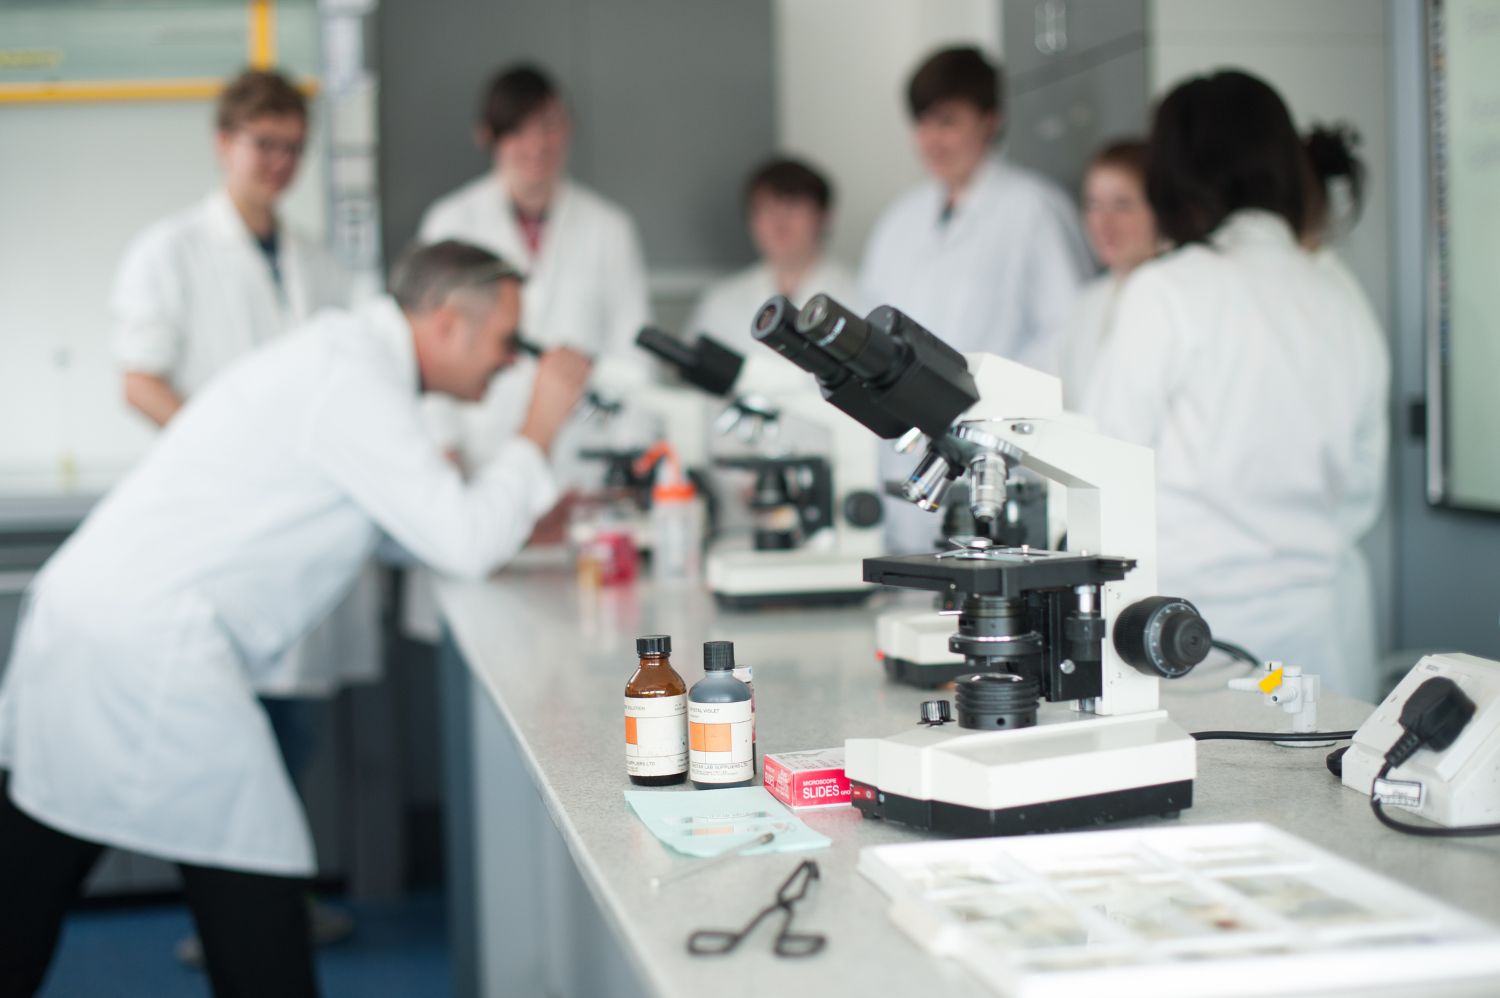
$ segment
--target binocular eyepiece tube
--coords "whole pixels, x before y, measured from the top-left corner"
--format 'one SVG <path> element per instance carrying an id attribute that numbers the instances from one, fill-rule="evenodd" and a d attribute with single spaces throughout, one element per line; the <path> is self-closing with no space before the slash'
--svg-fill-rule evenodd
<path id="1" fill-rule="evenodd" d="M 752 326 L 752 336 L 813 375 L 824 385 L 837 384 L 845 375 L 841 364 L 801 334 L 796 327 L 798 311 L 795 305 L 784 296 L 778 295 L 768 300 L 758 311 Z"/>
<path id="2" fill-rule="evenodd" d="M 901 345 L 885 330 L 879 330 L 825 294 L 818 294 L 808 301 L 798 315 L 795 324 L 798 332 L 865 381 L 878 382 L 888 378 L 902 361 Z"/>
<path id="3" fill-rule="evenodd" d="M 815 376 L 827 400 L 884 439 L 896 439 L 915 427 L 934 438 L 944 435 L 956 418 L 978 401 L 978 392 L 963 356 L 900 311 L 884 305 L 862 318 L 826 294 L 817 294 L 799 311 L 784 295 L 771 298 L 758 311 L 752 323 L 752 336 Z"/>

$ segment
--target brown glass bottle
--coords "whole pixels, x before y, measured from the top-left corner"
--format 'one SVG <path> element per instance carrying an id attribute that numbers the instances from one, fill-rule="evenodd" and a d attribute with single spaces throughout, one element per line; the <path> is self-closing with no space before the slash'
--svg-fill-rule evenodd
<path id="1" fill-rule="evenodd" d="M 645 786 L 665 786 L 685 782 L 688 770 L 687 689 L 684 681 L 670 664 L 671 641 L 668 635 L 647 635 L 637 639 L 638 668 L 625 688 L 624 699 L 627 773 L 632 783 Z"/>

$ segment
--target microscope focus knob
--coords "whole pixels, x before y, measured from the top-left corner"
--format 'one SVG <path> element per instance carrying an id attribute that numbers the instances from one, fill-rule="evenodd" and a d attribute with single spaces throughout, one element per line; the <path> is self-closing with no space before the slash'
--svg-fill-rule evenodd
<path id="1" fill-rule="evenodd" d="M 845 498 L 843 504 L 844 516 L 851 526 L 862 528 L 877 526 L 883 518 L 883 505 L 879 496 L 873 492 L 860 490 L 849 493 Z"/>
<path id="2" fill-rule="evenodd" d="M 931 726 L 940 725 L 953 721 L 949 700 L 930 700 L 922 702 L 920 709 L 921 716 L 920 723 Z"/>
<path id="3" fill-rule="evenodd" d="M 1114 645 L 1119 654 L 1138 671 L 1171 679 L 1181 677 L 1206 658 L 1211 648 L 1212 635 L 1208 624 L 1190 602 L 1177 597 L 1155 596 L 1136 602 L 1122 611 L 1115 622 Z"/>

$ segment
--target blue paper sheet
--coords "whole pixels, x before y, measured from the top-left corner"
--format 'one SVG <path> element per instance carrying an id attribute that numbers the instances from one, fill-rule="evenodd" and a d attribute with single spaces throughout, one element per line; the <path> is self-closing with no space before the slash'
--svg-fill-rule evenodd
<path id="1" fill-rule="evenodd" d="M 765 845 L 746 850 L 746 855 L 797 851 L 823 848 L 831 844 L 828 838 L 812 830 L 761 786 L 728 789 L 673 792 L 625 791 L 626 800 L 648 828 L 670 849 L 690 856 L 707 857 L 735 849 L 767 832 L 775 832 L 775 838 Z"/>

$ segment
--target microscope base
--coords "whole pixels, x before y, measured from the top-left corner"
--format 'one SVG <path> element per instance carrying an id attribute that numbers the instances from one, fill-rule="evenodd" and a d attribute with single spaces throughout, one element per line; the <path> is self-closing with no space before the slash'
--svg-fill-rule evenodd
<path id="1" fill-rule="evenodd" d="M 929 800 L 920 800 L 875 792 L 873 798 L 861 795 L 871 789 L 852 782 L 853 804 L 867 818 L 883 819 L 956 837 L 977 837 L 1055 832 L 1140 817 L 1174 817 L 1192 804 L 1192 780 L 1005 809 L 987 810 Z"/>
<path id="2" fill-rule="evenodd" d="M 873 595 L 872 589 L 842 591 L 742 593 L 714 592 L 715 601 L 720 607 L 731 610 L 753 610 L 792 606 L 825 608 L 861 605 Z"/>
<path id="3" fill-rule="evenodd" d="M 845 750 L 845 769 L 852 786 L 851 801 L 867 817 L 885 818 L 921 828 L 961 836 L 1053 831 L 1156 815 L 1169 815 L 1191 806 L 1196 767 L 1196 743 L 1161 710 L 1114 716 L 1083 715 L 1061 704 L 1043 704 L 1035 727 L 979 731 L 950 724 L 914 727 L 897 735 L 879 739 L 848 739 Z"/>
<path id="4" fill-rule="evenodd" d="M 860 556 L 828 551 L 789 550 L 785 551 L 739 550 L 711 551 L 706 561 L 707 585 L 719 604 L 736 610 L 788 605 L 839 606 L 858 604 L 873 595 L 877 588 L 862 581 Z"/>
<path id="5" fill-rule="evenodd" d="M 905 608 L 882 613 L 877 619 L 877 657 L 881 662 L 889 680 L 925 689 L 935 688 L 975 671 L 966 666 L 964 657 L 948 649 L 948 642 L 955 632 L 957 624 L 957 614 L 941 614 L 934 609 L 916 610 Z"/>

